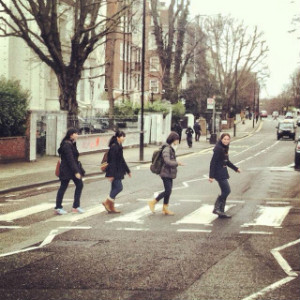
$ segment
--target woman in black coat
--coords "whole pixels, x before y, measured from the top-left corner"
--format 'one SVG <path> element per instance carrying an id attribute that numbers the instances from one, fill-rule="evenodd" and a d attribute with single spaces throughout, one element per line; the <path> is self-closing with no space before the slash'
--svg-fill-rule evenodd
<path id="1" fill-rule="evenodd" d="M 220 138 L 213 150 L 214 152 L 210 164 L 209 180 L 211 183 L 215 179 L 218 183 L 220 187 L 221 191 L 221 195 L 218 196 L 214 207 L 213 213 L 219 215 L 219 217 L 228 218 L 232 217 L 224 213 L 225 209 L 226 200 L 231 191 L 230 186 L 228 181 L 229 177 L 227 166 L 235 171 L 240 173 L 240 169 L 230 162 L 228 151 L 229 153 L 230 135 L 227 133 L 223 133 Z"/>
<path id="2" fill-rule="evenodd" d="M 61 184 L 59 189 L 57 193 L 56 202 L 55 212 L 60 215 L 68 213 L 63 209 L 62 203 L 65 192 L 69 184 L 72 179 L 76 187 L 74 195 L 73 209 L 71 210 L 75 213 L 81 213 L 85 212 L 80 208 L 80 199 L 83 187 L 82 175 L 84 175 L 84 171 L 79 164 L 78 157 L 79 157 L 79 153 L 76 146 L 76 141 L 78 137 L 78 131 L 74 128 L 70 128 L 67 132 L 60 145 L 58 152 L 61 158 L 60 172 L 59 177 Z"/>
<path id="3" fill-rule="evenodd" d="M 110 213 L 120 213 L 120 211 L 115 208 L 115 199 L 118 194 L 123 190 L 122 180 L 123 180 L 126 173 L 131 177 L 131 173 L 125 161 L 123 154 L 123 150 L 122 143 L 124 142 L 126 135 L 123 131 L 117 131 L 111 139 L 109 143 L 109 149 L 107 163 L 108 161 L 108 166 L 106 170 L 106 176 L 111 183 L 111 188 L 110 193 L 106 200 L 102 203 L 107 211 Z"/>

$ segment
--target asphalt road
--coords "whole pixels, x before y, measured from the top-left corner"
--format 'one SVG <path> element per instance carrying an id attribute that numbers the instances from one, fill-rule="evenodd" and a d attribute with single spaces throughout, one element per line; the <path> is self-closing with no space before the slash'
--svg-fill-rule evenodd
<path id="1" fill-rule="evenodd" d="M 0 292 L 3 299 L 77 299 L 92 300 L 96 299 L 115 300 L 170 299 L 207 300 L 225 299 L 236 300 L 266 299 L 281 300 L 300 299 L 299 269 L 300 265 L 299 213 L 300 201 L 299 171 L 294 171 L 293 164 L 295 143 L 288 140 L 277 141 L 275 131 L 276 121 L 267 118 L 253 135 L 233 142 L 230 146 L 230 158 L 243 172 L 239 174 L 230 171 L 230 182 L 232 191 L 227 202 L 228 213 L 232 215 L 232 219 L 219 219 L 211 213 L 219 188 L 217 183 L 208 183 L 208 172 L 212 149 L 179 158 L 185 165 L 179 168 L 170 202 L 170 209 L 176 212 L 174 216 L 161 215 L 161 205 L 157 205 L 155 214 L 150 213 L 146 202 L 162 189 L 161 178 L 149 172 L 149 165 L 139 165 L 132 168 L 132 177 L 124 180 L 124 189 L 117 200 L 118 208 L 123 212 L 119 215 L 106 214 L 101 203 L 108 193 L 109 184 L 102 176 L 86 179 L 81 206 L 87 211 L 80 215 L 53 216 L 53 208 L 57 186 L 41 188 L 18 195 L 7 195 L 1 200 L 0 230 L 1 236 L 0 275 Z M 67 191 L 64 202 L 66 210 L 70 211 L 74 189 L 72 185 Z"/>

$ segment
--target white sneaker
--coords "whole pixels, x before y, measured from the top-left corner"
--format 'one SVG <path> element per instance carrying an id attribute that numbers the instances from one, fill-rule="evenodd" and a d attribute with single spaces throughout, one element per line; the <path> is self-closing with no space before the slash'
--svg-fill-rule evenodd
<path id="1" fill-rule="evenodd" d="M 61 208 L 59 209 L 55 209 L 55 213 L 58 215 L 63 215 L 68 213 L 63 209 Z"/>
<path id="2" fill-rule="evenodd" d="M 77 208 L 73 208 L 72 211 L 74 213 L 84 213 L 85 212 L 82 208 L 78 207 Z"/>

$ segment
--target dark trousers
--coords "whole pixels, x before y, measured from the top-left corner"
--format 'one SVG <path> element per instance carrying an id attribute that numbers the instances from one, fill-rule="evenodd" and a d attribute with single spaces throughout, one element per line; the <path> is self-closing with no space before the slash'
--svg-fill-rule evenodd
<path id="1" fill-rule="evenodd" d="M 200 137 L 201 133 L 200 135 L 200 132 L 195 132 L 195 141 L 199 141 Z"/>
<path id="2" fill-rule="evenodd" d="M 172 192 L 173 180 L 172 178 L 162 178 L 163 184 L 164 184 L 164 188 L 165 190 L 159 194 L 156 198 L 157 201 L 162 200 L 160 199 L 164 198 L 164 204 L 168 205 L 171 193 Z"/>
<path id="3" fill-rule="evenodd" d="M 115 199 L 118 194 L 123 190 L 122 180 L 120 179 L 114 179 L 111 183 L 111 190 L 109 195 L 111 199 Z"/>
<path id="4" fill-rule="evenodd" d="M 228 196 L 231 192 L 230 186 L 227 178 L 222 180 L 217 180 L 218 183 L 221 190 L 221 195 L 219 195 L 215 203 L 215 209 L 220 209 L 223 213 L 224 211 L 224 210 L 226 202 Z"/>
<path id="5" fill-rule="evenodd" d="M 74 196 L 73 208 L 81 207 L 80 206 L 80 200 L 83 187 L 83 183 L 82 179 L 79 179 L 74 176 L 72 179 L 76 187 L 75 189 Z M 59 189 L 57 193 L 56 201 L 56 205 L 55 209 L 59 209 L 62 208 L 62 204 L 63 198 L 69 184 L 70 180 L 68 179 L 66 180 L 61 180 L 61 184 Z"/>

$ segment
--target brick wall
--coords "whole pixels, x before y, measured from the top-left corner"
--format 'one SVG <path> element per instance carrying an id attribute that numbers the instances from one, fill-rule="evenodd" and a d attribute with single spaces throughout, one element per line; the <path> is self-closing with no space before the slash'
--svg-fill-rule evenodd
<path id="1" fill-rule="evenodd" d="M 12 137 L 0 138 L 0 162 L 3 162 L 15 160 L 26 160 L 26 137 L 20 136 L 22 137 Z"/>

